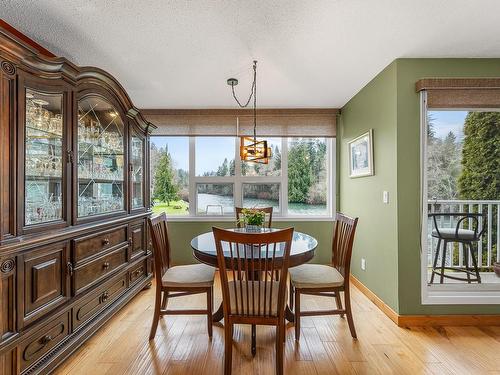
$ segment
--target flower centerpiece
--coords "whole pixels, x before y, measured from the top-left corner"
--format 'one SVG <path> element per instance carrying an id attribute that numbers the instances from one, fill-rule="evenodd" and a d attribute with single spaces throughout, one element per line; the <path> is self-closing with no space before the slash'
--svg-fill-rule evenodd
<path id="1" fill-rule="evenodd" d="M 251 232 L 255 231 L 256 232 L 260 231 L 264 223 L 265 219 L 265 212 L 254 208 L 242 208 L 240 219 L 238 221 L 239 223 L 244 225 L 246 230 Z"/>

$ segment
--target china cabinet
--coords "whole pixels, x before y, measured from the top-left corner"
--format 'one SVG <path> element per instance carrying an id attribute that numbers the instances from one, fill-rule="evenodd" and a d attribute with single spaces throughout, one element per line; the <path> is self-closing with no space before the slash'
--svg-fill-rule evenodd
<path id="1" fill-rule="evenodd" d="M 49 373 L 55 368 L 137 293 L 151 283 L 151 254 L 146 222 L 150 212 L 148 153 L 150 131 L 154 128 L 133 105 L 123 87 L 109 74 L 99 68 L 79 67 L 63 58 L 49 57 L 40 53 L 36 46 L 0 27 L 0 374 L 28 374 Z"/>

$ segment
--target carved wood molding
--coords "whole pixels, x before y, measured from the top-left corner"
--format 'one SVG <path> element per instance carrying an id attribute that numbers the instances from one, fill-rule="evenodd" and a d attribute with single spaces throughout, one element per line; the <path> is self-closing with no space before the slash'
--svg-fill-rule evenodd
<path id="1" fill-rule="evenodd" d="M 5 275 L 8 274 L 10 274 L 15 269 L 16 265 L 15 259 L 11 258 L 10 258 L 0 261 L 0 272 Z"/>
<path id="2" fill-rule="evenodd" d="M 430 90 L 469 89 L 500 89 L 500 78 L 425 78 L 416 82 L 416 91 L 418 92 L 424 90 Z"/>
<path id="3" fill-rule="evenodd" d="M 8 75 L 11 76 L 15 75 L 17 70 L 14 64 L 9 61 L 5 60 L 4 60 L 2 61 L 1 61 L 0 65 L 3 72 Z"/>

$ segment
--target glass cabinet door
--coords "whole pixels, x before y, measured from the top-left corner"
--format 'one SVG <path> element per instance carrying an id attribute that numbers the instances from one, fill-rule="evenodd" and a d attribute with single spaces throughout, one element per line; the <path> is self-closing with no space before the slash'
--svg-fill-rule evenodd
<path id="1" fill-rule="evenodd" d="M 131 138 L 131 155 L 130 159 L 131 181 L 132 209 L 140 208 L 144 208 L 144 139 L 140 137 L 133 135 Z"/>
<path id="2" fill-rule="evenodd" d="M 109 102 L 98 96 L 88 96 L 78 101 L 77 155 L 78 203 L 78 218 L 115 212 L 124 210 L 124 124 L 118 112 Z"/>
<path id="3" fill-rule="evenodd" d="M 25 208 L 24 223 L 26 226 L 55 221 L 63 219 L 63 99 L 63 94 L 49 94 L 26 88 L 25 97 L 25 153 L 24 157 L 25 175 Z"/>

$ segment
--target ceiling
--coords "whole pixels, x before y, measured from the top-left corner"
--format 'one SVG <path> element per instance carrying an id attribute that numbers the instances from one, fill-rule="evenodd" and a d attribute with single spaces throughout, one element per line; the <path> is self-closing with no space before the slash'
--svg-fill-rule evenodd
<path id="1" fill-rule="evenodd" d="M 404 57 L 500 57 L 500 0 L 434 0 L 223 0 L 199 1 L 131 0 L 1 0 L 0 17 L 57 55 L 65 56 L 76 64 L 98 66 L 110 72 L 124 85 L 136 106 L 144 108 L 235 108 L 226 79 L 233 76 L 241 80 L 236 91 L 244 99 L 250 92 L 252 59 L 258 59 L 258 106 L 263 107 L 340 107 L 395 58 Z"/>

